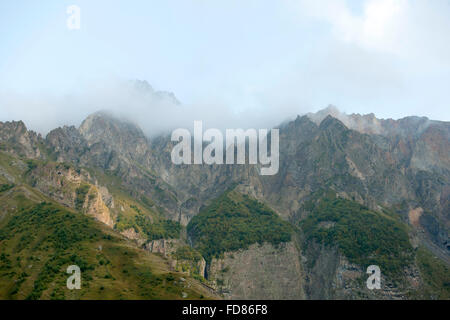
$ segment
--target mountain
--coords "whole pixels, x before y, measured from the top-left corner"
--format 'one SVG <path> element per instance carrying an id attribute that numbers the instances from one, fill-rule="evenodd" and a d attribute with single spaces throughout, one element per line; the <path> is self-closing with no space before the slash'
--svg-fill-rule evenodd
<path id="1" fill-rule="evenodd" d="M 44 137 L 26 129 L 24 122 L 0 122 L 0 195 L 2 211 L 0 219 L 0 245 L 4 257 L 0 270 L 0 280 L 6 289 L 0 292 L 2 298 L 94 298 L 101 287 L 110 291 L 108 298 L 207 297 L 236 299 L 448 299 L 450 295 L 449 277 L 450 251 L 449 231 L 450 223 L 450 123 L 415 117 L 392 120 L 377 119 L 374 115 L 346 115 L 331 107 L 313 114 L 298 116 L 295 120 L 280 125 L 280 168 L 277 175 L 261 176 L 256 165 L 174 165 L 169 158 L 174 142 L 166 135 L 148 138 L 134 122 L 116 118 L 107 112 L 98 112 L 85 119 L 79 128 L 66 126 L 52 130 Z M 65 275 L 62 269 L 72 257 L 74 248 L 82 246 L 83 257 L 74 256 L 72 260 L 81 261 L 89 279 L 89 289 L 76 294 L 55 287 Z M 368 290 L 366 268 L 373 263 L 381 268 L 382 286 L 380 290 Z M 153 92 L 148 83 L 136 83 L 140 90 Z M 68 238 L 63 249 L 57 246 L 59 236 Z M 94 249 L 99 245 L 109 252 L 106 257 Z M 31 263 L 40 250 L 51 248 L 38 256 L 39 263 Z M 61 225 L 65 235 L 53 232 L 55 226 Z M 130 262 L 124 258 L 123 246 L 128 248 Z M 152 272 L 144 273 L 138 266 L 147 265 Z M 54 272 L 44 277 L 42 271 L 51 268 Z M 180 277 L 191 284 L 188 292 Z M 137 279 L 146 279 L 139 287 Z"/>
<path id="2" fill-rule="evenodd" d="M 1 169 L 0 184 L 0 298 L 6 299 L 179 299 L 186 297 L 195 299 L 217 297 L 213 292 L 197 280 L 177 271 L 162 257 L 150 253 L 142 249 L 112 228 L 111 212 L 107 205 L 113 207 L 112 202 L 102 202 L 105 196 L 100 187 L 90 184 L 85 180 L 84 171 L 78 171 L 67 164 L 58 164 L 47 161 L 25 159 L 2 152 L 0 156 Z M 82 270 L 81 290 L 67 290 L 66 285 L 66 270 L 69 265 L 78 265 Z"/>

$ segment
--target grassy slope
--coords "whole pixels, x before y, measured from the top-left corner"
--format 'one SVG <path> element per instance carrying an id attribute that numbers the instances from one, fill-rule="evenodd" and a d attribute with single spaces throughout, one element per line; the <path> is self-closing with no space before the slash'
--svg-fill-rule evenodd
<path id="1" fill-rule="evenodd" d="M 86 216 L 72 212 L 54 203 L 48 202 L 37 203 L 28 199 L 20 189 L 10 191 L 8 205 L 17 209 L 4 215 L 0 222 L 0 297 L 4 299 L 176 299 L 182 297 L 182 292 L 188 293 L 188 298 L 198 298 L 209 295 L 199 284 L 188 279 L 192 284 L 192 288 L 184 288 L 179 279 L 181 274 L 170 272 L 166 260 L 138 248 L 100 223 Z M 82 290 L 67 290 L 65 283 L 68 276 L 65 272 L 68 266 L 73 264 L 80 266 L 82 273 Z M 6 200 L 2 196 L 2 205 Z"/>
<path id="2" fill-rule="evenodd" d="M 434 299 L 441 299 L 450 300 L 450 268 L 427 250 L 424 248 L 419 248 L 416 258 L 420 273 L 425 283 L 423 290 L 419 296 L 419 298 L 426 298 L 430 297 Z"/>
<path id="3" fill-rule="evenodd" d="M 198 281 L 175 272 L 171 272 L 167 261 L 159 256 L 140 249 L 113 230 L 89 217 L 59 205 L 25 183 L 24 174 L 28 169 L 27 163 L 15 157 L 0 152 L 0 185 L 9 185 L 0 190 L 0 299 L 181 299 L 183 292 L 187 293 L 189 298 L 207 298 L 212 296 Z M 67 267 L 72 264 L 80 265 L 82 272 L 82 290 L 67 290 L 66 281 L 69 276 L 66 272 Z M 186 281 L 180 281 L 180 277 L 184 277 Z"/>

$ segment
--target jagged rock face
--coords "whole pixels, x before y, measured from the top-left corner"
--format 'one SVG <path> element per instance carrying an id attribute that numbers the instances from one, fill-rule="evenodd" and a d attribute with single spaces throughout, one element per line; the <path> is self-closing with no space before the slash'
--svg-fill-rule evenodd
<path id="1" fill-rule="evenodd" d="M 181 272 L 185 272 L 190 275 L 205 276 L 206 263 L 205 259 L 202 257 L 198 259 L 188 259 L 181 257 L 177 256 L 177 251 L 184 246 L 186 246 L 185 242 L 184 242 L 179 239 L 172 239 L 168 240 L 164 239 L 158 240 L 153 240 L 145 244 L 144 247 L 147 250 L 153 253 L 157 253 L 169 259 L 172 268 L 176 270 Z"/>
<path id="2" fill-rule="evenodd" d="M 301 201 L 310 193 L 324 187 L 331 187 L 338 191 L 345 192 L 356 198 L 362 198 L 369 207 L 374 197 L 386 202 L 395 195 L 399 198 L 406 198 L 409 191 L 402 188 L 392 188 L 383 180 L 388 176 L 386 172 L 395 172 L 396 164 L 386 148 L 381 148 L 372 141 L 371 137 L 346 128 L 339 120 L 329 116 L 318 126 L 305 117 L 301 118 L 281 129 L 280 146 L 280 172 L 276 177 L 263 177 L 264 185 L 269 189 L 263 193 L 269 196 L 275 194 L 275 188 L 279 193 L 273 202 L 281 202 L 280 208 L 289 216 L 293 214 Z M 399 171 L 394 179 L 400 180 L 406 180 Z M 292 196 L 283 196 L 284 191 Z"/>
<path id="3" fill-rule="evenodd" d="M 79 129 L 71 127 L 58 128 L 49 133 L 46 140 L 54 151 L 58 160 L 76 163 L 85 167 L 98 168 L 107 173 L 119 177 L 123 186 L 137 198 L 144 196 L 154 200 L 171 219 L 178 220 L 178 206 L 177 199 L 169 185 L 151 170 L 151 163 L 154 162 L 148 140 L 140 129 L 130 122 L 117 120 L 107 113 L 101 112 L 89 116 L 81 125 Z"/>
<path id="4" fill-rule="evenodd" d="M 331 105 L 327 108 L 314 113 L 309 113 L 305 115 L 318 125 L 327 117 L 330 116 L 341 121 L 347 128 L 363 133 L 374 135 L 391 136 L 399 135 L 403 137 L 415 137 L 421 135 L 430 125 L 447 126 L 441 122 L 430 120 L 425 117 L 410 116 L 398 120 L 388 119 L 377 119 L 373 113 L 364 115 L 356 114 L 348 115 L 339 111 L 335 106 Z"/>
<path id="5" fill-rule="evenodd" d="M 13 121 L 11 122 L 0 122 L 0 148 L 6 151 L 20 156 L 24 156 L 28 158 L 41 158 L 41 152 L 38 145 L 42 142 L 42 137 L 34 132 L 32 131 L 28 131 L 25 125 L 22 121 Z"/>
<path id="6" fill-rule="evenodd" d="M 134 240 L 140 246 L 144 245 L 144 244 L 146 241 L 146 239 L 140 234 L 135 231 L 134 228 L 130 228 L 121 232 L 122 235 L 131 240 Z M 154 251 L 149 250 L 152 252 Z"/>
<path id="7" fill-rule="evenodd" d="M 103 112 L 99 112 L 92 115 L 83 121 L 79 129 L 72 126 L 54 129 L 47 135 L 46 140 L 47 144 L 51 146 L 52 150 L 58 159 L 65 161 L 76 162 L 84 165 L 97 166 L 105 169 L 114 170 L 122 164 L 130 165 L 134 161 L 144 166 L 148 166 L 151 158 L 147 140 L 142 131 L 135 125 L 129 122 L 117 120 L 107 113 Z"/>
<path id="8" fill-rule="evenodd" d="M 304 299 L 305 295 L 303 291 L 303 279 L 302 268 L 299 259 L 299 254 L 293 242 L 287 242 L 276 247 L 267 243 L 261 246 L 257 244 L 250 246 L 248 250 L 244 250 L 226 253 L 223 259 L 213 259 L 209 268 L 209 277 L 215 285 L 217 290 L 221 293 L 228 299 L 267 299 L 268 296 L 274 299 Z"/>
<path id="9" fill-rule="evenodd" d="M 86 153 L 88 149 L 87 141 L 83 138 L 78 129 L 73 126 L 64 126 L 64 127 L 55 129 L 49 132 L 46 137 L 46 141 L 49 146 L 51 146 L 52 151 L 57 161 L 61 162 L 65 161 L 74 163 L 79 164 L 82 158 Z"/>
<path id="10" fill-rule="evenodd" d="M 186 225 L 206 201 L 217 196 L 228 188 L 233 182 L 241 182 L 250 177 L 257 175 L 255 166 L 228 166 L 190 165 L 177 166 L 172 163 L 170 154 L 174 143 L 166 136 L 161 136 L 150 141 L 138 127 L 130 122 L 120 121 L 105 113 L 97 113 L 90 116 L 83 122 L 78 130 L 72 127 L 59 128 L 50 132 L 46 138 L 47 142 L 55 152 L 56 158 L 60 161 L 66 161 L 79 164 L 87 167 L 97 167 L 120 177 L 124 185 L 137 197 L 144 196 L 149 197 L 165 210 L 168 217 Z"/>
<path id="11" fill-rule="evenodd" d="M 448 187 L 450 179 L 449 168 L 449 145 L 448 124 L 444 123 L 431 124 L 419 134 L 414 135 L 410 140 L 399 135 L 394 136 L 368 135 L 349 129 L 341 122 L 328 115 L 318 126 L 306 117 L 302 117 L 280 128 L 280 170 L 277 176 L 269 177 L 258 177 L 263 189 L 258 198 L 268 203 L 284 216 L 295 220 L 301 218 L 297 210 L 302 202 L 313 192 L 325 187 L 330 187 L 348 199 L 355 200 L 375 210 L 381 205 L 388 207 L 405 202 L 407 207 L 402 214 L 406 217 L 408 209 L 421 205 L 425 212 L 421 220 L 428 221 L 426 229 L 435 243 L 443 248 L 448 238 Z"/>
<path id="12" fill-rule="evenodd" d="M 247 184 L 254 177 L 259 176 L 256 166 L 252 165 L 174 165 L 171 160 L 171 151 L 175 143 L 170 141 L 169 137 L 159 137 L 151 141 L 151 147 L 154 160 L 151 164 L 151 168 L 153 172 L 157 172 L 163 180 L 175 190 L 179 205 L 180 222 L 186 225 L 193 216 L 198 213 L 201 207 L 207 204 L 208 201 L 218 196 L 230 187 L 233 183 Z"/>
<path id="13" fill-rule="evenodd" d="M 268 203 L 281 215 L 287 219 L 298 219 L 300 204 L 312 193 L 323 187 L 331 187 L 347 198 L 355 200 L 377 210 L 378 205 L 391 206 L 406 201 L 407 207 L 403 213 L 406 220 L 408 210 L 420 206 L 425 210 L 422 219 L 432 239 L 442 247 L 448 239 L 448 189 L 450 173 L 450 126 L 446 122 L 432 121 L 425 118 L 410 117 L 399 120 L 380 120 L 371 115 L 344 115 L 331 107 L 315 114 L 301 117 L 280 127 L 280 170 L 276 176 L 259 176 L 256 166 L 248 165 L 175 165 L 171 162 L 170 153 L 174 144 L 167 135 L 148 139 L 138 127 L 130 122 L 118 120 L 104 112 L 90 115 L 79 128 L 67 127 L 55 129 L 47 135 L 46 143 L 59 161 L 66 161 L 89 167 L 97 167 L 121 178 L 123 184 L 135 197 L 146 196 L 155 201 L 164 211 L 167 217 L 185 224 L 211 199 L 223 192 L 234 183 L 239 184 L 240 190 Z M 27 142 L 21 147 L 31 153 L 33 134 L 26 131 L 23 124 L 16 123 L 12 129 L 12 124 L 2 132 L 14 132 L 2 139 L 21 139 Z"/>
<path id="14" fill-rule="evenodd" d="M 97 113 L 90 116 L 84 120 L 79 129 L 80 134 L 87 141 L 88 147 L 97 144 L 103 144 L 104 147 L 112 151 L 120 151 L 120 157 L 129 160 L 145 160 L 144 158 L 148 152 L 147 140 L 142 131 L 135 125 L 131 123 L 123 121 L 117 121 L 111 116 L 105 113 Z"/>
<path id="15" fill-rule="evenodd" d="M 308 275 L 305 279 L 305 293 L 308 299 L 342 299 L 346 300 L 351 299 L 375 299 L 400 300 L 407 299 L 408 290 L 417 290 L 422 285 L 417 266 L 413 264 L 407 268 L 404 272 L 405 279 L 404 283 L 395 283 L 390 279 L 381 274 L 381 281 L 382 285 L 380 290 L 369 290 L 366 285 L 367 273 L 361 266 L 351 263 L 334 248 L 330 248 L 314 243 L 304 249 L 302 259 L 303 259 L 305 268 L 304 273 Z"/>
<path id="16" fill-rule="evenodd" d="M 98 189 L 94 186 L 91 186 L 88 192 L 82 207 L 85 213 L 93 217 L 99 221 L 109 226 L 110 227 L 114 227 L 114 222 L 112 218 L 110 210 L 107 206 L 103 200 L 102 196 Z"/>
<path id="17" fill-rule="evenodd" d="M 37 167 L 28 171 L 26 178 L 32 186 L 44 194 L 68 207 L 78 210 L 86 214 L 91 216 L 109 226 L 113 228 L 114 224 L 110 210 L 107 204 L 112 205 L 112 199 L 106 187 L 95 186 L 88 172 L 84 170 L 75 170 L 69 166 L 48 164 L 46 165 Z M 79 191 L 81 186 L 85 186 L 85 191 L 81 196 Z"/>
<path id="18" fill-rule="evenodd" d="M 411 160 L 411 167 L 418 170 L 434 171 L 440 174 L 448 176 L 450 165 L 450 130 L 449 126 L 437 125 L 431 125 L 420 135 L 414 148 Z"/>

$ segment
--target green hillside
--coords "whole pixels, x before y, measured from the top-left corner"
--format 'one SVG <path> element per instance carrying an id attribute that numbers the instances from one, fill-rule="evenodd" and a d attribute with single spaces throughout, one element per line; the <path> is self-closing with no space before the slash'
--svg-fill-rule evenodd
<path id="1" fill-rule="evenodd" d="M 284 242 L 290 241 L 291 237 L 292 228 L 289 223 L 284 221 L 274 212 L 270 208 L 247 196 L 234 191 L 230 191 L 223 194 L 191 220 L 187 227 L 188 234 L 191 238 L 195 248 L 200 251 L 206 260 L 219 256 L 224 252 L 247 248 L 250 244 L 268 242 L 275 245 Z"/>
<path id="2" fill-rule="evenodd" d="M 423 248 L 419 248 L 417 255 L 417 260 L 421 275 L 425 281 L 425 285 L 422 293 L 421 291 L 418 298 L 429 298 L 446 300 L 450 300 L 450 268 L 444 263 L 430 253 L 430 252 Z"/>
<path id="3" fill-rule="evenodd" d="M 373 264 L 379 265 L 385 274 L 399 275 L 405 267 L 413 261 L 413 251 L 409 241 L 406 227 L 398 220 L 388 215 L 372 211 L 356 202 L 340 198 L 330 194 L 316 200 L 308 202 L 302 207 L 309 215 L 299 223 L 305 235 L 306 244 L 313 240 L 328 246 L 335 246 L 353 263 L 366 267 Z"/>
<path id="4" fill-rule="evenodd" d="M 82 214 L 70 211 L 50 201 L 34 201 L 39 195 L 24 187 L 10 190 L 10 193 L 1 195 L 2 215 L 0 222 L 0 299 L 181 299 L 184 291 L 192 299 L 205 297 L 209 294 L 199 283 L 191 279 L 184 280 L 190 283 L 190 288 L 180 280 L 181 274 L 171 272 L 166 260 L 136 247 L 135 245 L 102 224 Z M 67 267 L 74 264 L 81 268 L 82 276 L 81 290 L 68 290 L 65 282 L 69 276 L 66 272 Z M 5 211 L 6 207 L 14 210 Z"/>

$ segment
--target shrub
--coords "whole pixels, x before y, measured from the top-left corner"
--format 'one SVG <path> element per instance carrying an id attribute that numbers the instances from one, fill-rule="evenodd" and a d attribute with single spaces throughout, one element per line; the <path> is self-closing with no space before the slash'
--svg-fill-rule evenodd
<path id="1" fill-rule="evenodd" d="M 219 257 L 223 252 L 249 248 L 250 244 L 268 242 L 275 245 L 291 240 L 292 227 L 289 223 L 284 221 L 275 213 L 269 208 L 263 204 L 245 195 L 240 194 L 234 191 L 228 191 L 221 196 L 191 220 L 187 227 L 187 231 L 193 242 L 195 247 L 200 251 L 207 261 L 214 257 Z"/>
<path id="2" fill-rule="evenodd" d="M 366 207 L 355 202 L 333 196 L 328 195 L 317 200 L 306 203 L 303 207 L 310 214 L 299 223 L 306 237 L 306 245 L 313 240 L 328 246 L 337 246 L 341 252 L 353 263 L 363 266 L 367 266 L 372 264 L 379 265 L 383 271 L 389 274 L 400 274 L 403 268 L 412 262 L 413 251 L 409 241 L 407 231 L 404 225 L 394 218 L 370 210 Z"/>

